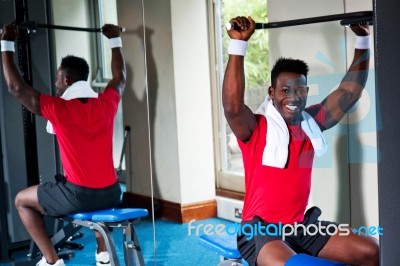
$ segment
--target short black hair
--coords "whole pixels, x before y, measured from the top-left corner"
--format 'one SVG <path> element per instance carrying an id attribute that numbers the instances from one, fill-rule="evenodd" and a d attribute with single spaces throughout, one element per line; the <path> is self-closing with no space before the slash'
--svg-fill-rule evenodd
<path id="1" fill-rule="evenodd" d="M 62 59 L 60 67 L 65 73 L 72 81 L 72 82 L 81 81 L 86 81 L 88 80 L 89 70 L 89 66 L 87 62 L 84 58 L 77 57 L 72 55 L 68 55 Z"/>
<path id="2" fill-rule="evenodd" d="M 301 74 L 305 76 L 307 78 L 308 73 L 309 69 L 308 64 L 303 61 L 302 60 L 289 58 L 281 57 L 275 63 L 271 71 L 271 83 L 272 87 L 276 88 L 276 82 L 278 77 L 281 72 L 291 72 Z"/>

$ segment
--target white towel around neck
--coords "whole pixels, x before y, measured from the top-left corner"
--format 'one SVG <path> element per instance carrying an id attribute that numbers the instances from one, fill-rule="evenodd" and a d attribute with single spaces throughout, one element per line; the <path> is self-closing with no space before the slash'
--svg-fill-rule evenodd
<path id="1" fill-rule="evenodd" d="M 286 123 L 280 113 L 277 111 L 268 95 L 265 100 L 257 110 L 256 113 L 266 116 L 268 126 L 267 128 L 266 145 L 264 149 L 262 160 L 263 165 L 280 168 L 284 168 L 287 162 L 289 145 L 289 132 Z M 314 149 L 315 154 L 318 156 L 322 156 L 326 151 L 328 147 L 328 144 L 323 134 L 315 120 L 307 112 L 303 111 L 302 116 L 301 127 L 310 139 Z"/>
<path id="2" fill-rule="evenodd" d="M 79 98 L 98 98 L 98 93 L 94 92 L 88 82 L 84 81 L 77 81 L 67 88 L 66 90 L 60 98 L 64 99 L 65 100 L 69 100 Z M 48 133 L 53 134 L 55 134 L 53 127 L 50 121 L 47 121 L 46 129 Z"/>

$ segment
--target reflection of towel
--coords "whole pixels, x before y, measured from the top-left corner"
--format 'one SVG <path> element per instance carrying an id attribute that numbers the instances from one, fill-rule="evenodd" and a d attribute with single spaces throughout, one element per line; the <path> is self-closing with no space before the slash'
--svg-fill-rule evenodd
<path id="1" fill-rule="evenodd" d="M 266 140 L 266 145 L 263 153 L 262 164 L 265 165 L 280 168 L 284 168 L 286 164 L 288 155 L 289 135 L 289 131 L 283 118 L 273 105 L 268 95 L 263 102 L 256 112 L 256 113 L 264 115 L 266 117 L 268 126 Z M 302 114 L 302 118 L 301 127 L 310 139 L 316 155 L 319 156 L 326 152 L 328 146 L 325 138 L 316 122 L 307 112 L 303 111 Z"/>
<path id="2" fill-rule="evenodd" d="M 88 83 L 89 82 L 83 81 L 77 81 L 67 88 L 66 90 L 60 98 L 61 98 L 65 100 L 69 100 L 79 98 L 96 98 L 98 97 L 98 93 L 94 92 L 93 90 Z M 47 121 L 46 129 L 48 133 L 53 134 L 55 134 L 52 125 L 50 121 Z"/>

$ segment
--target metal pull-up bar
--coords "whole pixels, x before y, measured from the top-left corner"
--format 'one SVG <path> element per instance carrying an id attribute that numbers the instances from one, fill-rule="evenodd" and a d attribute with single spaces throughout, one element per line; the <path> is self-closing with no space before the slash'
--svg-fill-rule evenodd
<path id="1" fill-rule="evenodd" d="M 307 18 L 291 20 L 274 22 L 266 23 L 255 23 L 255 29 L 264 29 L 277 28 L 310 24 L 326 22 L 335 21 L 340 20 L 340 24 L 343 26 L 364 22 L 368 22 L 371 26 L 373 23 L 373 11 L 361 11 L 359 12 L 355 12 L 322 16 L 316 17 Z M 66 26 L 55 25 L 45 24 L 38 24 L 32 21 L 28 21 L 18 25 L 18 28 L 25 29 L 29 32 L 35 32 L 39 28 L 62 30 L 80 31 L 89 32 L 100 32 L 103 30 L 100 28 L 86 28 Z M 121 32 L 125 32 L 125 28 L 121 27 Z M 236 26 L 228 23 L 232 28 Z M 0 28 L 0 35 L 4 31 Z"/>
<path id="2" fill-rule="evenodd" d="M 315 17 L 283 21 L 264 23 L 255 23 L 255 29 L 265 29 L 286 27 L 317 23 L 336 21 L 340 20 L 340 24 L 343 26 L 364 22 L 368 22 L 371 26 L 373 22 L 373 11 L 361 11 L 359 12 L 355 12 L 339 14 L 330 15 Z M 226 27 L 236 27 L 232 23 L 228 23 Z"/>
<path id="3" fill-rule="evenodd" d="M 18 28 L 23 29 L 27 29 L 28 33 L 32 32 L 35 33 L 37 29 L 41 29 L 41 28 L 45 29 L 66 30 L 74 31 L 93 32 L 102 32 L 102 28 L 85 28 L 79 27 L 63 26 L 59 25 L 41 24 L 37 24 L 36 22 L 32 21 L 28 21 L 17 25 Z M 120 27 L 121 32 L 125 32 L 125 28 L 124 27 Z M 4 29 L 0 29 L 0 34 L 2 34 Z"/>

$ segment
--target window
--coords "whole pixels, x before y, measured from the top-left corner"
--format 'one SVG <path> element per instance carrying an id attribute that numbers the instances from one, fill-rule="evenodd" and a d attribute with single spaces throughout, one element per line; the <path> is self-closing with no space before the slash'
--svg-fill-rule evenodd
<path id="1" fill-rule="evenodd" d="M 242 1 L 238 0 L 216 0 L 214 3 L 215 34 L 216 68 L 218 88 L 218 95 L 215 103 L 218 114 L 214 116 L 217 121 L 218 133 L 218 143 L 216 143 L 218 152 L 218 160 L 217 188 L 240 192 L 244 192 L 242 156 L 235 137 L 227 123 L 223 113 L 221 97 L 222 85 L 225 69 L 228 58 L 227 49 L 230 39 L 224 27 L 225 24 L 232 18 L 238 16 L 251 16 L 256 22 L 267 23 L 267 0 Z M 254 112 L 264 100 L 269 86 L 270 74 L 269 68 L 268 35 L 267 30 L 256 30 L 249 42 L 245 62 L 246 87 L 245 102 Z"/>
<path id="2" fill-rule="evenodd" d="M 118 25 L 117 12 L 117 5 L 116 1 L 102 0 L 98 0 L 98 4 L 99 12 L 98 16 L 100 21 L 98 22 L 100 27 L 106 23 Z M 101 37 L 100 41 L 101 61 L 101 65 L 103 78 L 107 79 L 111 79 L 112 76 L 110 67 L 111 63 L 111 50 L 109 47 L 108 39 L 107 39 L 102 35 L 98 35 Z"/>

